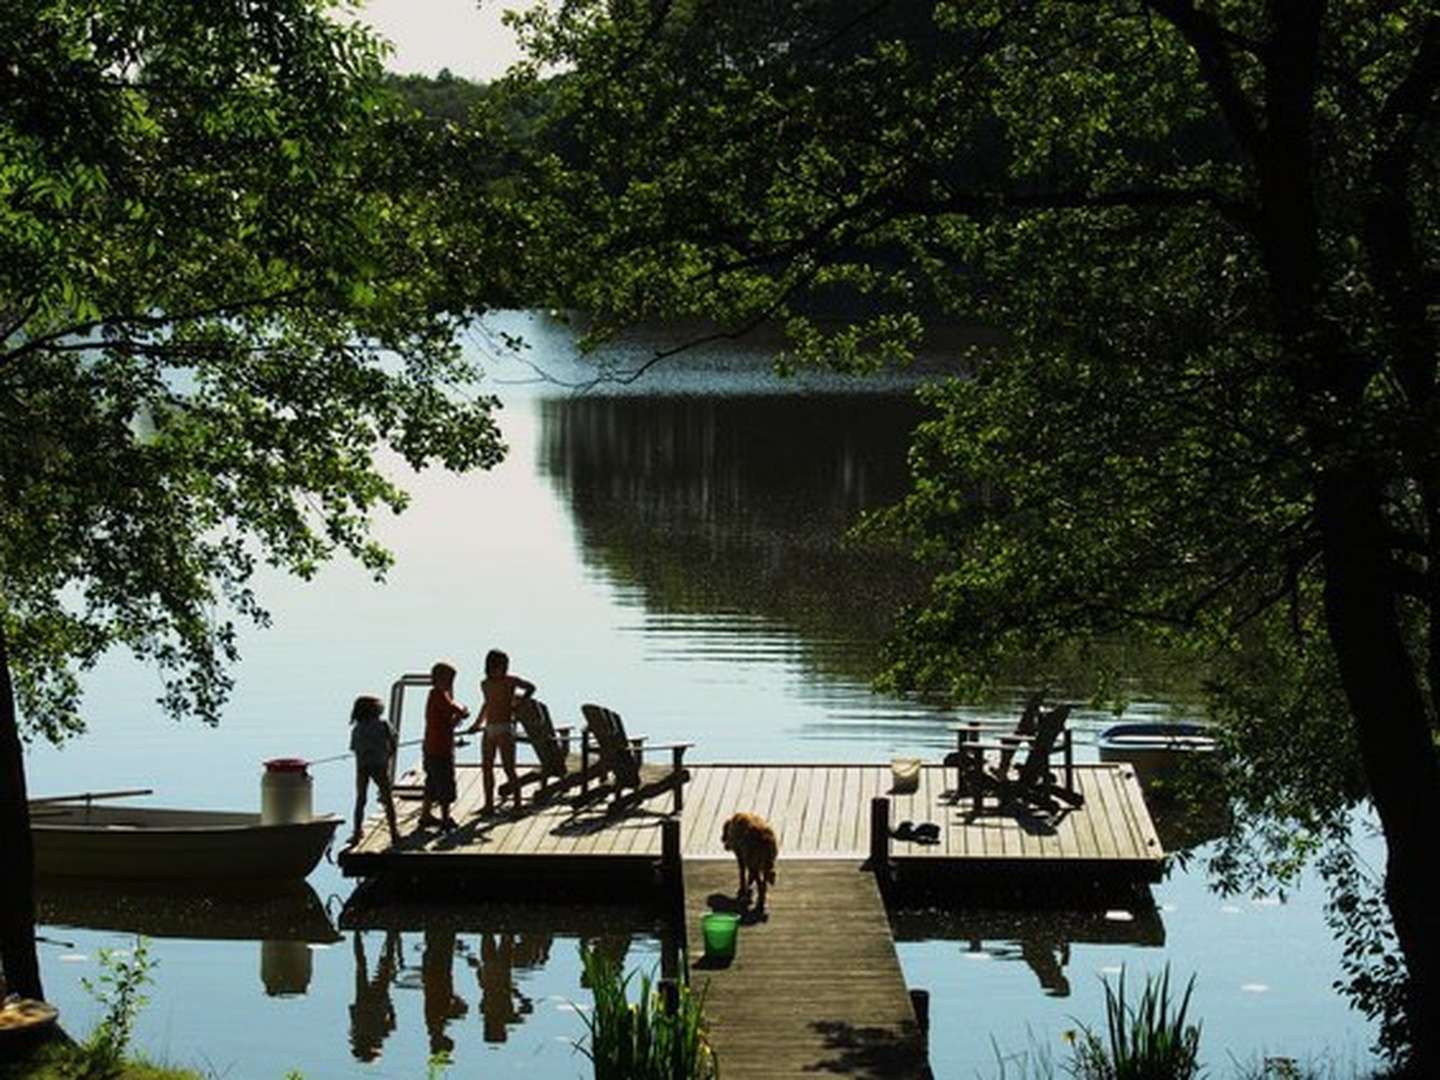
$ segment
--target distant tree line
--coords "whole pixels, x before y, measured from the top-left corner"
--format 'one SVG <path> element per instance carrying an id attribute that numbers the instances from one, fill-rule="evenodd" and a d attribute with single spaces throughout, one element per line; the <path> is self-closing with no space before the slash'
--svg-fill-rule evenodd
<path id="1" fill-rule="evenodd" d="M 469 80 L 455 75 L 447 68 L 442 68 L 436 76 L 386 73 L 382 83 L 385 88 L 393 91 L 408 105 L 428 121 L 438 124 L 449 123 L 462 127 L 470 122 L 475 109 L 487 99 L 487 84 Z"/>

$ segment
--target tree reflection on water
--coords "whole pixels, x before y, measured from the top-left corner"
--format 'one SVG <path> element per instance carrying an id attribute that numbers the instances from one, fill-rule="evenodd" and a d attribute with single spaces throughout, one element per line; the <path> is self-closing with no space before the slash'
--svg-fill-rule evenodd
<path id="1" fill-rule="evenodd" d="M 720 616 L 736 612 L 784 622 L 802 634 L 809 664 L 821 670 L 866 679 L 874 673 L 874 644 L 886 632 L 896 601 L 916 591 L 924 580 L 908 557 L 897 550 L 848 546 L 843 537 L 863 512 L 897 500 L 907 487 L 906 451 L 911 430 L 924 414 L 913 397 L 877 395 L 691 397 L 638 396 L 553 399 L 542 403 L 541 469 L 563 493 L 572 509 L 585 559 L 617 584 L 639 591 L 651 615 Z M 744 625 L 730 621 L 729 630 L 743 634 Z M 728 643 L 743 651 L 743 636 Z"/>

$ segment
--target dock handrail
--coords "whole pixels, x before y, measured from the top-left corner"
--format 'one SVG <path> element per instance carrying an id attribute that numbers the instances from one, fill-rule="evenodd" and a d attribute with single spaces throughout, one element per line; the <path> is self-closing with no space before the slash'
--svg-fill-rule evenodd
<path id="1" fill-rule="evenodd" d="M 389 724 L 393 733 L 397 749 L 402 744 L 401 733 L 404 693 L 407 688 L 432 686 L 432 678 L 429 672 L 423 673 L 406 673 L 397 678 L 391 686 L 389 708 Z M 393 785 L 398 753 L 391 757 L 389 768 L 389 780 Z"/>

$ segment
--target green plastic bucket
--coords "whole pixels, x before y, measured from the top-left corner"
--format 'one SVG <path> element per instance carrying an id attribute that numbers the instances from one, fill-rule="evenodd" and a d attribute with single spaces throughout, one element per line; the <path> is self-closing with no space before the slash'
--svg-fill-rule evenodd
<path id="1" fill-rule="evenodd" d="M 704 915 L 701 920 L 702 935 L 704 940 L 706 955 L 721 959 L 733 958 L 736 946 L 740 917 L 734 913 L 724 912 L 711 912 Z"/>

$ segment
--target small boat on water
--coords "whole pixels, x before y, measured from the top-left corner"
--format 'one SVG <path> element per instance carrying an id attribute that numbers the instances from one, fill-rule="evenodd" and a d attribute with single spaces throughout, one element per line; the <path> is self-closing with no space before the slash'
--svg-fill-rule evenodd
<path id="1" fill-rule="evenodd" d="M 1218 749 L 1218 742 L 1210 725 L 1190 722 L 1137 722 L 1114 725 L 1102 732 L 1097 741 L 1101 762 L 1121 762 L 1131 764 L 1143 786 L 1172 774 L 1183 761 L 1192 760 L 1194 755 L 1211 755 Z"/>
<path id="2" fill-rule="evenodd" d="M 256 813 L 98 805 L 96 800 L 151 793 L 141 790 L 31 800 L 29 809 L 39 878 L 99 878 L 131 880 L 220 881 L 228 880 L 271 881 L 302 879 L 311 872 L 327 848 L 341 819 L 330 814 L 272 823 Z"/>

